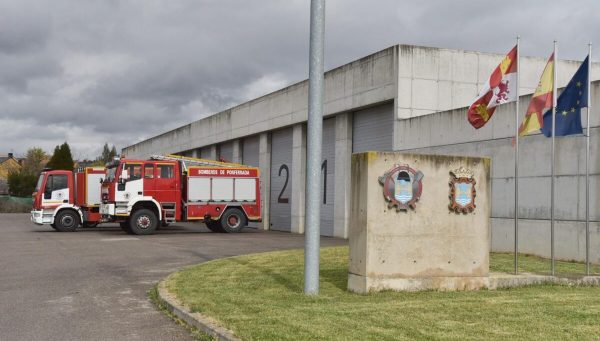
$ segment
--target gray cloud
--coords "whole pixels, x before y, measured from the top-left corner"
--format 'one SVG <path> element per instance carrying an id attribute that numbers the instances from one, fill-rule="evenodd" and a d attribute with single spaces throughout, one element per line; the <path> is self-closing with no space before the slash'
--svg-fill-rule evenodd
<path id="1" fill-rule="evenodd" d="M 122 147 L 306 78 L 308 47 L 309 2 L 298 0 L 239 1 L 234 0 L 176 1 L 83 1 L 68 0 L 42 1 L 0 0 L 0 145 L 0 153 L 12 151 L 22 154 L 31 146 L 40 146 L 50 152 L 56 144 L 69 141 L 77 157 L 95 157 L 105 141 Z M 412 44 L 503 53 L 510 49 L 517 34 L 522 36 L 522 48 L 525 55 L 549 56 L 554 37 L 560 41 L 560 58 L 583 59 L 587 42 L 600 36 L 600 22 L 595 17 L 600 9 L 600 3 L 593 1 L 463 1 L 328 0 L 326 26 L 326 68 L 332 68 L 398 43 Z"/>

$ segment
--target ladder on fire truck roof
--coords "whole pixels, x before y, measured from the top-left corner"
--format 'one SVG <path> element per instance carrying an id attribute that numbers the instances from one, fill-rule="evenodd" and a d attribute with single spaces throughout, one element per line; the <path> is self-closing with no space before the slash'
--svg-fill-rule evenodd
<path id="1" fill-rule="evenodd" d="M 167 155 L 153 155 L 149 158 L 153 160 L 174 161 L 181 161 L 183 165 L 184 171 L 188 171 L 187 170 L 189 166 L 201 166 L 218 167 L 241 168 L 251 168 L 248 166 L 236 163 L 224 162 L 212 160 L 181 156 L 177 155 L 169 154 Z"/>

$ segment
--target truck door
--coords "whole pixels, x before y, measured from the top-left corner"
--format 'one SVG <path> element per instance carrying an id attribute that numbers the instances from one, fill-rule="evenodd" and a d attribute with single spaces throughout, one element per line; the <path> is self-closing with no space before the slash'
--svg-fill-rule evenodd
<path id="1" fill-rule="evenodd" d="M 155 178 L 156 178 L 155 173 L 155 165 L 152 163 L 147 163 L 145 164 L 144 165 L 144 173 L 143 186 L 144 194 L 145 196 L 149 196 L 156 197 Z"/>
<path id="2" fill-rule="evenodd" d="M 67 174 L 52 174 L 47 177 L 42 198 L 42 207 L 55 207 L 60 205 L 63 203 L 69 203 L 70 197 L 68 178 Z"/>
<path id="3" fill-rule="evenodd" d="M 154 184 L 156 196 L 155 194 L 155 199 L 161 203 L 174 203 L 179 204 L 180 200 L 178 177 L 176 173 L 174 164 L 158 163 L 156 165 Z"/>

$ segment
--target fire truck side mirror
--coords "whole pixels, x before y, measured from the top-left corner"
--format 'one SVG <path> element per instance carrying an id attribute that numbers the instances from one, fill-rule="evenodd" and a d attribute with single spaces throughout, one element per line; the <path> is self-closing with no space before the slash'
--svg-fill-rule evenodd
<path id="1" fill-rule="evenodd" d="M 129 177 L 128 171 L 127 169 L 123 169 L 120 177 L 120 180 L 124 180 L 123 181 L 128 179 Z"/>

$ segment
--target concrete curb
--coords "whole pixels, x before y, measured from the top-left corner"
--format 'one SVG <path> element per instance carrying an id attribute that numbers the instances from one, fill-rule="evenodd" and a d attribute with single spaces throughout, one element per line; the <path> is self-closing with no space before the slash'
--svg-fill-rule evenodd
<path id="1" fill-rule="evenodd" d="M 537 275 L 528 273 L 524 273 L 517 275 L 508 274 L 490 273 L 489 288 L 491 290 L 524 286 L 546 284 L 556 284 L 576 286 L 600 286 L 600 276 L 586 276 L 575 278 L 560 277 L 547 275 Z"/>
<path id="2" fill-rule="evenodd" d="M 168 291 L 165 284 L 168 277 L 158 283 L 158 299 L 164 306 L 167 310 L 188 324 L 205 333 L 213 337 L 217 340 L 234 341 L 241 341 L 241 339 L 235 336 L 232 331 L 220 326 L 212 319 L 200 313 L 196 313 L 192 312 L 179 301 L 174 294 Z"/>

